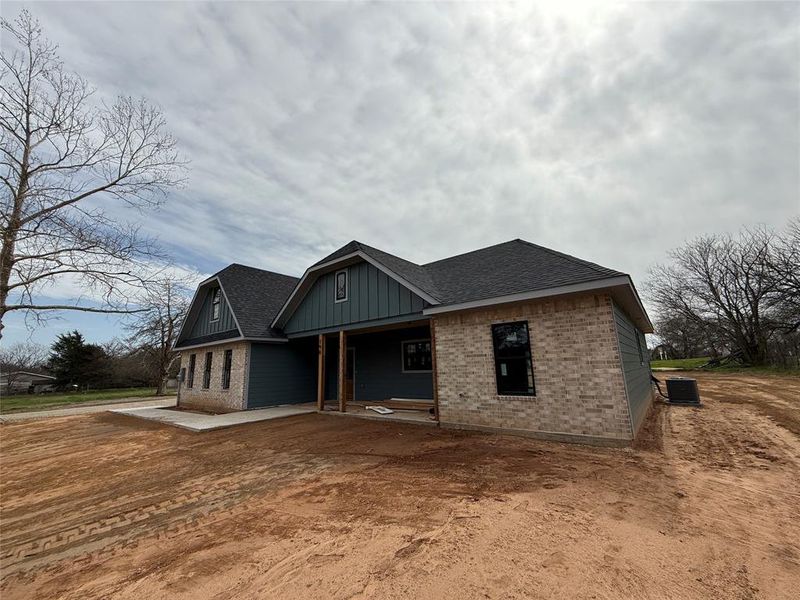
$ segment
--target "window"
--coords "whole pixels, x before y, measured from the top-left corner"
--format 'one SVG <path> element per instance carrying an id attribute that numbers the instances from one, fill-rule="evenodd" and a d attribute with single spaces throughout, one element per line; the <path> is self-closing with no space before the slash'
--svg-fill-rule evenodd
<path id="1" fill-rule="evenodd" d="M 232 366 L 232 349 L 227 349 L 224 354 L 224 359 L 222 377 L 222 389 L 229 389 L 230 387 L 231 372 Z"/>
<path id="2" fill-rule="evenodd" d="M 211 321 L 217 321 L 220 316 L 220 301 L 221 289 L 217 288 L 212 291 L 212 310 Z"/>
<path id="3" fill-rule="evenodd" d="M 342 270 L 335 273 L 335 302 L 342 302 L 348 300 L 348 270 Z"/>
<path id="4" fill-rule="evenodd" d="M 429 338 L 424 340 L 411 340 L 402 342 L 403 372 L 430 372 L 432 368 L 431 342 Z"/>
<path id="5" fill-rule="evenodd" d="M 196 358 L 196 354 L 191 354 L 189 358 L 189 363 L 187 381 L 187 388 L 192 388 L 193 386 L 195 370 Z"/>
<path id="6" fill-rule="evenodd" d="M 496 373 L 497 391 L 498 395 L 535 396 L 535 390 L 528 327 L 527 321 L 492 325 L 492 332 Z"/>
<path id="7" fill-rule="evenodd" d="M 211 376 L 211 369 L 212 365 L 213 353 L 208 351 L 205 355 L 205 360 L 203 378 L 203 389 L 209 389 Z"/>
<path id="8" fill-rule="evenodd" d="M 643 350 L 641 336 L 640 332 L 637 330 L 635 330 L 636 339 L 637 343 L 637 347 L 640 361 L 640 365 L 644 365 L 645 363 L 644 355 Z"/>

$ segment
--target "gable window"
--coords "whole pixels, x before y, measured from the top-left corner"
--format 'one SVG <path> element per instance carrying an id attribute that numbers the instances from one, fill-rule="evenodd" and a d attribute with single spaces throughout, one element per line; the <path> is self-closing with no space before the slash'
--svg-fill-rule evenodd
<path id="1" fill-rule="evenodd" d="M 348 300 L 348 271 L 347 269 L 335 272 L 335 302 L 342 302 Z"/>
<path id="2" fill-rule="evenodd" d="M 498 395 L 535 396 L 535 389 L 528 326 L 527 321 L 498 324 L 492 325 L 492 333 L 496 374 L 497 390 Z"/>
<path id="3" fill-rule="evenodd" d="M 211 321 L 217 321 L 220 316 L 220 302 L 221 288 L 215 288 L 212 292 L 212 302 Z"/>
<path id="4" fill-rule="evenodd" d="M 196 354 L 191 354 L 189 358 L 188 374 L 186 382 L 187 384 L 187 388 L 192 388 L 193 386 L 195 370 L 196 360 Z"/>
<path id="5" fill-rule="evenodd" d="M 230 385 L 232 365 L 232 349 L 227 349 L 224 354 L 223 370 L 222 375 L 222 389 L 229 389 Z"/>
<path id="6" fill-rule="evenodd" d="M 209 389 L 210 384 L 213 353 L 208 351 L 205 355 L 205 360 L 203 377 L 203 381 L 202 385 L 203 389 Z"/>
<path id="7" fill-rule="evenodd" d="M 432 368 L 432 352 L 430 339 L 412 340 L 402 342 L 402 357 L 403 361 L 402 372 L 431 372 Z"/>

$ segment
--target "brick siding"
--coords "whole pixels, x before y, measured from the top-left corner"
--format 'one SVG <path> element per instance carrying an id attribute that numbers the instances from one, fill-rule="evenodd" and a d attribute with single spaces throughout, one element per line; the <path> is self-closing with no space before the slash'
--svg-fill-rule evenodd
<path id="1" fill-rule="evenodd" d="M 181 354 L 181 368 L 185 368 L 187 379 L 188 374 L 190 355 L 195 354 L 196 358 L 193 388 L 188 388 L 185 381 L 181 384 L 179 406 L 219 412 L 229 412 L 247 409 L 246 394 L 247 387 L 245 380 L 249 361 L 250 347 L 249 342 L 235 342 L 184 350 Z M 229 389 L 222 389 L 222 377 L 225 351 L 229 349 L 233 350 L 230 384 Z M 203 375 L 206 351 L 213 353 L 210 383 L 209 389 L 202 389 Z"/>
<path id="2" fill-rule="evenodd" d="M 625 441 L 631 438 L 630 419 L 610 297 L 606 295 L 582 295 L 511 304 L 435 316 L 437 373 L 440 420 L 443 425 L 506 429 L 569 438 L 574 436 Z M 528 322 L 530 336 L 536 396 L 497 396 L 491 324 L 523 320 Z"/>

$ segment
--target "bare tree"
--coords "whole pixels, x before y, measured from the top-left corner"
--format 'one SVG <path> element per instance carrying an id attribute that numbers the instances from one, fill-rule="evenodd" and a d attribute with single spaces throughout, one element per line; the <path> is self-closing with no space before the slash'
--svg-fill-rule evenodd
<path id="1" fill-rule="evenodd" d="M 40 371 L 47 361 L 48 355 L 48 350 L 44 346 L 30 342 L 20 342 L 5 348 L 0 349 L 0 372 L 7 380 L 6 382 L 9 387 L 12 387 L 16 378 L 13 374 L 20 371 L 35 372 Z"/>
<path id="2" fill-rule="evenodd" d="M 791 316 L 791 306 L 797 307 L 797 273 L 800 268 L 798 261 L 797 239 L 790 235 L 780 236 L 764 227 L 743 230 L 737 239 L 727 236 L 708 236 L 697 239 L 670 253 L 673 263 L 667 266 L 659 265 L 652 269 L 648 288 L 650 298 L 656 306 L 661 318 L 680 318 L 700 330 L 711 331 L 711 338 L 721 338 L 729 347 L 740 351 L 745 362 L 752 364 L 765 364 L 770 358 L 770 345 L 778 335 L 797 326 Z"/>
<path id="3" fill-rule="evenodd" d="M 790 220 L 785 230 L 778 234 L 771 254 L 769 266 L 776 292 L 772 306 L 775 310 L 782 330 L 788 334 L 800 331 L 800 216 Z"/>
<path id="4" fill-rule="evenodd" d="M 189 298 L 188 281 L 165 277 L 148 288 L 139 301 L 142 311 L 136 315 L 135 321 L 127 327 L 132 336 L 128 339 L 134 349 L 139 351 L 152 365 L 157 378 L 157 396 L 164 393 L 168 377 L 180 354 L 172 349 L 179 333 L 180 326 L 189 308 Z"/>
<path id="5" fill-rule="evenodd" d="M 660 314 L 655 321 L 655 332 L 663 345 L 669 348 L 673 358 L 687 358 L 708 356 L 717 357 L 724 348 L 724 342 L 715 339 L 715 328 L 712 324 L 688 318 L 681 314 Z"/>
<path id="6" fill-rule="evenodd" d="M 16 48 L 13 52 L 0 54 L 0 182 L 2 193 L 0 272 L 0 338 L 6 312 L 23 311 L 40 319 L 54 310 L 118 313 L 130 312 L 131 291 L 148 279 L 148 263 L 159 254 L 150 240 L 141 236 L 137 227 L 119 223 L 102 210 L 113 202 L 140 209 L 160 204 L 171 187 L 180 184 L 184 163 L 177 157 L 175 140 L 166 130 L 162 112 L 144 101 L 121 96 L 112 104 L 91 102 L 93 91 L 82 77 L 67 71 L 56 53 L 57 47 L 44 38 L 38 23 L 26 10 L 13 22 L 1 20 L 2 32 Z M 35 296 L 45 287 L 67 280 L 79 286 L 83 292 L 73 303 L 56 304 L 38 303 Z M 99 302 L 94 307 L 84 304 L 85 295 Z"/>

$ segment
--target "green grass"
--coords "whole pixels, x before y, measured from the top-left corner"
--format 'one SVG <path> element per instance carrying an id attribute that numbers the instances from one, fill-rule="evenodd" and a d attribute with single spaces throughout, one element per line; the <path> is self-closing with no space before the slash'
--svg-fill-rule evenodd
<path id="1" fill-rule="evenodd" d="M 88 402 L 99 402 L 127 398 L 140 398 L 154 395 L 156 390 L 151 387 L 146 388 L 126 388 L 102 390 L 94 390 L 86 392 L 57 393 L 45 394 L 29 394 L 0 397 L 0 413 L 7 413 L 19 411 L 38 410 Z"/>
<path id="2" fill-rule="evenodd" d="M 727 365 L 705 369 L 703 370 L 707 372 L 720 373 L 741 373 L 757 375 L 771 374 L 782 375 L 789 375 L 793 376 L 800 375 L 800 369 L 771 366 L 746 366 L 735 364 L 729 364 Z M 666 368 L 686 370 L 697 370 L 711 359 L 707 357 L 699 358 L 677 359 L 671 360 L 659 360 L 651 361 L 651 368 L 655 369 L 662 368 Z"/>
<path id="3" fill-rule="evenodd" d="M 690 369 L 698 368 L 708 362 L 711 358 L 705 357 L 699 358 L 678 359 L 670 360 L 655 360 L 650 362 L 651 368 L 667 368 Z"/>

